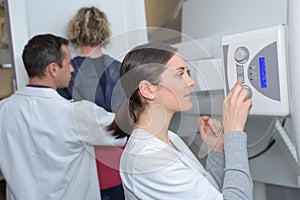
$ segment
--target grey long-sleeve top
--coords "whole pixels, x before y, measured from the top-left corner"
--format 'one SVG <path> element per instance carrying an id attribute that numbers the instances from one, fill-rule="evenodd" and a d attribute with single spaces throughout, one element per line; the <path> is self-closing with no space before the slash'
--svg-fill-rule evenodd
<path id="1" fill-rule="evenodd" d="M 217 184 L 218 188 L 223 195 L 223 199 L 234 200 L 240 200 L 253 199 L 253 184 L 252 179 L 250 173 L 248 162 L 247 145 L 247 136 L 245 132 L 233 131 L 235 132 L 224 133 L 224 153 L 214 151 L 210 152 L 208 156 L 206 168 L 214 180 Z"/>

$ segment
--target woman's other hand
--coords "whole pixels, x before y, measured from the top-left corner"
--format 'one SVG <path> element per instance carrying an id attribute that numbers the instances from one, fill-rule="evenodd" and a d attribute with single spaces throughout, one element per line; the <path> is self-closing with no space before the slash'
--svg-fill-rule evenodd
<path id="1" fill-rule="evenodd" d="M 222 127 L 221 122 L 215 119 L 212 119 L 206 116 L 203 116 L 199 118 L 199 132 L 200 130 L 202 140 L 208 145 L 208 147 L 216 151 L 223 152 L 224 150 L 223 135 L 223 131 Z"/>

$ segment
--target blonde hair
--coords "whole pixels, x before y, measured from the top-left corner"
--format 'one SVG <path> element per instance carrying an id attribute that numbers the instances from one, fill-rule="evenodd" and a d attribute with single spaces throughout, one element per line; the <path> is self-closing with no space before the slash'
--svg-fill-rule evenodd
<path id="1" fill-rule="evenodd" d="M 86 7 L 80 9 L 70 22 L 69 21 L 67 32 L 67 36 L 70 42 L 76 47 L 88 45 L 86 46 L 94 46 L 101 45 L 101 47 L 105 47 L 108 45 L 111 34 L 109 23 L 105 14 L 105 13 L 94 7 Z"/>

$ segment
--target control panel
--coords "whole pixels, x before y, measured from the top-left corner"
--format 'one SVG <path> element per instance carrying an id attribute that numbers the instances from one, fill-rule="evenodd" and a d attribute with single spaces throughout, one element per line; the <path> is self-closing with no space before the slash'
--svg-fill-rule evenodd
<path id="1" fill-rule="evenodd" d="M 250 112 L 253 115 L 280 116 L 285 116 L 290 114 L 287 64 L 286 41 L 286 25 L 280 25 L 278 26 L 272 27 L 224 36 L 222 39 L 222 51 L 224 72 L 225 88 L 225 94 L 227 94 L 237 80 L 242 80 L 244 88 L 248 90 L 249 96 L 252 100 L 252 106 Z"/>

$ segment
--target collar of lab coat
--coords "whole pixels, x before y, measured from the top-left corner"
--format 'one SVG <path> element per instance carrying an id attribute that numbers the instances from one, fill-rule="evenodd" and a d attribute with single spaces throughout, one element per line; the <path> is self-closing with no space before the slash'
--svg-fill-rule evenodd
<path id="1" fill-rule="evenodd" d="M 32 87 L 24 86 L 15 92 L 16 96 L 17 95 L 31 96 L 40 97 L 54 98 L 65 99 L 59 95 L 56 90 L 52 88 L 48 88 Z"/>
<path id="2" fill-rule="evenodd" d="M 178 159 L 183 163 L 189 168 L 191 168 L 195 171 L 204 175 L 207 173 L 206 171 L 199 161 L 190 150 L 187 145 L 183 142 L 181 138 L 171 131 L 168 131 L 169 138 L 174 145 L 177 149 L 177 150 L 174 149 L 170 146 L 156 137 L 142 129 L 134 129 L 132 136 L 131 134 L 131 139 L 143 141 L 144 140 L 145 141 L 141 143 L 149 144 L 150 143 L 155 143 L 156 146 L 160 146 L 164 151 L 159 153 L 164 154 L 165 151 L 166 156 L 170 155 L 172 156 L 165 159 L 170 159 L 167 162 L 171 163 Z M 140 144 L 138 145 L 142 145 L 144 144 Z"/>

